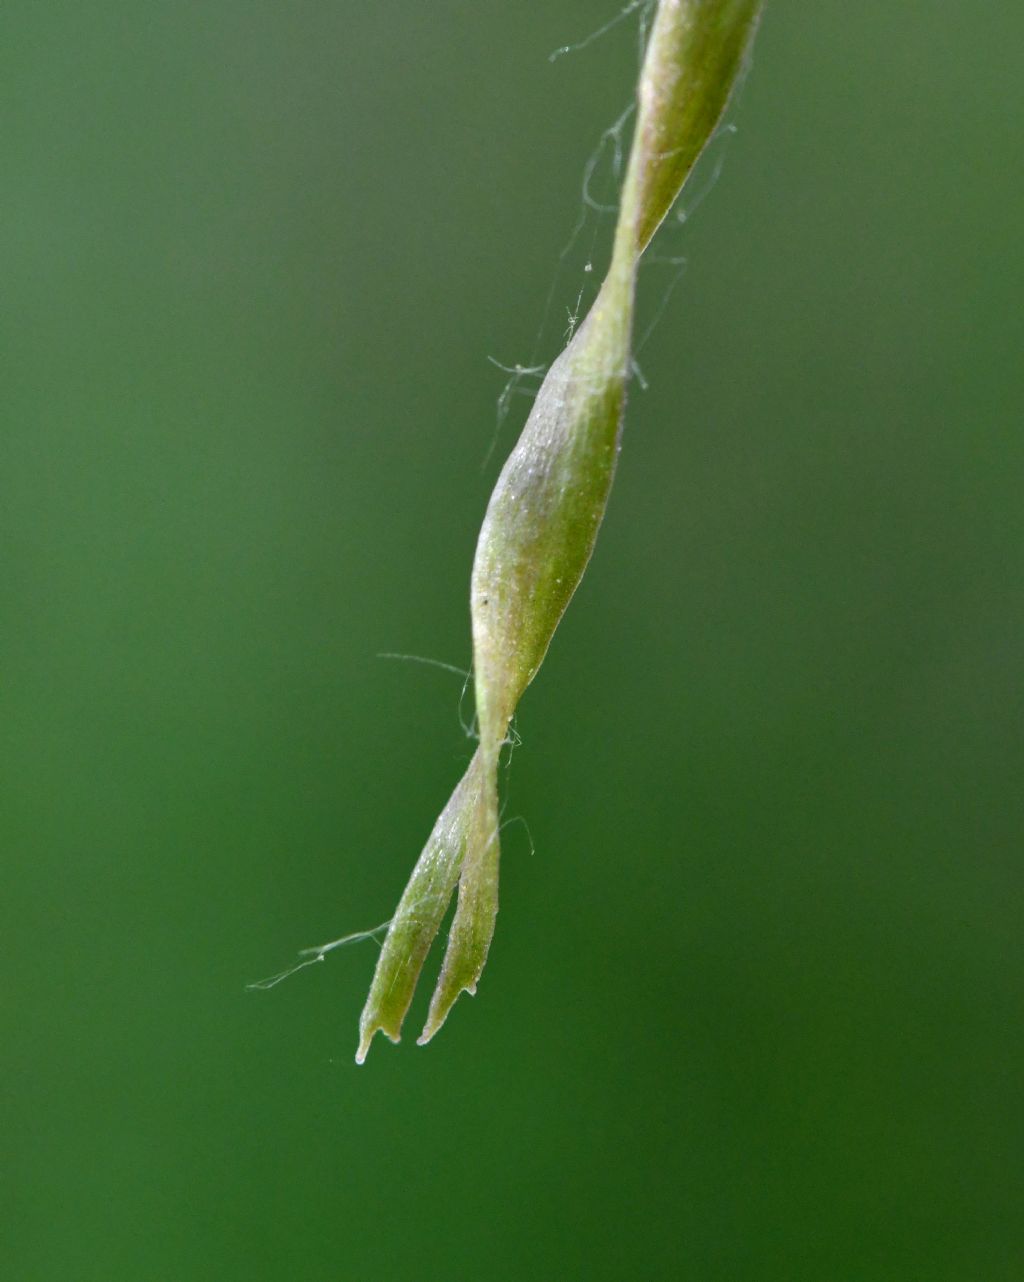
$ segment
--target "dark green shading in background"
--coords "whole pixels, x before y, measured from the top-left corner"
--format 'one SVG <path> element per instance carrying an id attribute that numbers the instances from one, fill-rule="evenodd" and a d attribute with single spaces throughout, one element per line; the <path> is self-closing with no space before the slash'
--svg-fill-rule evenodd
<path id="1" fill-rule="evenodd" d="M 1024 801 L 1021 82 L 1024 11 L 981 4 L 770 4 L 718 188 L 667 248 L 690 264 L 641 360 L 651 390 L 632 394 L 618 486 L 591 570 L 521 711 L 507 813 L 526 815 L 535 844 L 508 830 L 497 938 L 483 983 L 428 1050 L 378 1045 L 361 1071 L 351 1061 L 374 949 L 367 943 L 263 996 L 242 988 L 310 945 L 385 918 L 470 749 L 458 727 L 456 677 L 374 659 L 383 649 L 467 661 L 469 565 L 487 494 L 525 405 L 481 475 L 502 377 L 484 358 L 527 361 L 591 147 L 628 99 L 636 52 L 629 29 L 550 66 L 549 50 L 596 27 L 616 6 L 557 0 L 541 7 L 482 3 L 12 3 L 0 20 L 0 405 L 2 868 L 2 1274 L 14 1282 L 277 1282 L 368 1277 L 407 1282 L 652 1278 L 718 1282 L 1018 1282 L 1023 1275 Z M 550 359 L 582 277 L 564 275 L 541 355 Z M 652 267 L 642 283 L 650 315 L 671 273 Z"/>

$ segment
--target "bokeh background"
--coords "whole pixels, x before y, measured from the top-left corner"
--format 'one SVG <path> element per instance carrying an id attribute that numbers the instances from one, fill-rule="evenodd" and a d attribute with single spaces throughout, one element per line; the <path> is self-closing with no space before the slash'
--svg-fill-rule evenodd
<path id="1" fill-rule="evenodd" d="M 474 540 L 490 487 L 528 406 L 518 394 L 486 467 L 505 364 L 551 360 L 581 290 L 600 274 L 609 219 L 592 215 L 562 266 L 588 156 L 631 97 L 636 21 L 551 64 L 548 53 L 614 16 L 615 0 L 511 6 L 490 0 L 10 3 L 0 20 L 2 773 L 3 1275 L 15 1282 L 602 1279 L 1016 1282 L 1024 1275 L 1022 569 L 1024 565 L 1020 153 L 1024 9 L 917 1 L 770 5 L 730 136 L 717 143 L 656 254 L 689 262 L 642 354 L 616 490 L 595 560 L 520 715 L 506 813 L 527 819 L 506 833 L 499 929 L 483 984 L 426 1051 L 413 1046 L 430 986 L 423 984 L 402 1046 L 377 1042 L 365 1068 L 355 1068 L 356 1023 L 376 955 L 366 942 L 262 995 L 243 989 L 308 946 L 384 920 L 472 747 L 458 725 L 459 679 L 439 669 L 376 659 L 385 650 L 468 663 L 467 585 Z M 655 262 L 643 275 L 644 326 L 678 272 Z M 594 167 L 595 192 L 614 187 L 609 148 Z"/>

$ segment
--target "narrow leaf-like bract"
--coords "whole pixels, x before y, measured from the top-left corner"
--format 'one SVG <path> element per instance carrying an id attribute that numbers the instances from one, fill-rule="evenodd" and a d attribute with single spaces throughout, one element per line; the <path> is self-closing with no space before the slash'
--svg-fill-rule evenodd
<path id="1" fill-rule="evenodd" d="M 523 431 L 494 488 L 478 541 L 471 584 L 474 675 L 480 744 L 466 772 L 438 820 L 392 920 L 361 1018 L 358 1062 L 362 1062 L 378 1029 L 397 1042 L 423 962 L 457 883 L 458 901 L 441 970 L 420 1043 L 435 1035 L 461 991 L 474 992 L 487 957 L 498 906 L 499 821 L 497 779 L 499 755 L 516 705 L 540 666 L 555 629 L 587 565 L 603 517 L 617 459 L 629 371 L 636 273 L 639 258 L 673 203 L 722 114 L 749 49 L 761 8 L 761 0 L 660 0 L 639 81 L 635 133 L 622 193 L 610 268 L 589 314 L 546 376 Z"/>

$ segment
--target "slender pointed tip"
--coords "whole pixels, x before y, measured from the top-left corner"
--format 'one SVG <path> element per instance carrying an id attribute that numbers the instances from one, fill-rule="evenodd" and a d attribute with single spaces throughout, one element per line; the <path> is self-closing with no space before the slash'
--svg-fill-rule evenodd
<path id="1" fill-rule="evenodd" d="M 447 1015 L 447 1011 L 438 1018 L 432 1013 L 428 1019 L 426 1024 L 416 1043 L 419 1046 L 426 1046 L 440 1030 L 444 1023 Z"/>
<path id="2" fill-rule="evenodd" d="M 441 1013 L 431 1008 L 427 1020 L 422 1032 L 417 1040 L 417 1046 L 426 1046 L 433 1038 L 440 1029 L 445 1021 L 448 1011 Z"/>
<path id="3" fill-rule="evenodd" d="M 355 1056 L 355 1061 L 358 1066 L 364 1063 L 374 1037 L 376 1029 L 372 1029 L 361 1033 L 359 1046 Z"/>
<path id="4" fill-rule="evenodd" d="M 435 992 L 435 999 L 428 1014 L 428 1019 L 420 1036 L 417 1040 L 417 1045 L 422 1046 L 427 1045 L 442 1027 L 460 995 L 464 992 L 475 997 L 477 990 L 477 985 L 475 981 L 459 988 L 450 998 L 446 996 L 439 1001 Z"/>
<path id="5" fill-rule="evenodd" d="M 416 1043 L 419 1046 L 426 1046 L 441 1028 L 447 1014 L 447 1010 L 439 1018 L 433 1010 L 429 1013 L 427 1021 Z"/>
<path id="6" fill-rule="evenodd" d="M 379 1031 L 384 1033 L 392 1043 L 397 1045 L 401 1041 L 400 1033 L 393 1033 L 379 1024 L 360 1029 L 360 1042 L 355 1058 L 356 1065 L 362 1065 L 365 1061 L 375 1035 Z"/>

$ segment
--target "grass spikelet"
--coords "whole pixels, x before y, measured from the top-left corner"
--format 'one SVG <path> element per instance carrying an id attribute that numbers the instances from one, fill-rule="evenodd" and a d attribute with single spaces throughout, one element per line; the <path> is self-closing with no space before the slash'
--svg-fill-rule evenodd
<path id="1" fill-rule="evenodd" d="M 559 621 L 587 566 L 605 510 L 618 456 L 629 372 L 637 267 L 641 255 L 671 207 L 723 113 L 750 46 L 761 9 L 760 0 L 660 0 L 638 84 L 636 125 L 622 193 L 610 267 L 590 311 L 546 376 L 520 438 L 495 484 L 477 543 L 470 593 L 479 748 L 430 835 L 389 928 L 361 1019 L 357 1061 L 362 1063 L 377 1030 L 397 1042 L 424 960 L 457 884 L 458 900 L 441 971 L 419 1043 L 431 1040 L 463 990 L 474 994 L 488 954 L 498 908 L 499 820 L 497 776 L 500 750 L 519 699 L 539 669 Z"/>

